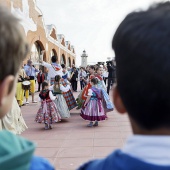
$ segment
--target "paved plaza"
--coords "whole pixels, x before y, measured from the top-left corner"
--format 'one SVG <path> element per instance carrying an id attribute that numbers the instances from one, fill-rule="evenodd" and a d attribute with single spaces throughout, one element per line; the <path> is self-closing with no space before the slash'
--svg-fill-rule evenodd
<path id="1" fill-rule="evenodd" d="M 53 130 L 44 130 L 44 124 L 39 124 L 34 121 L 36 113 L 41 103 L 35 104 L 30 103 L 29 105 L 21 107 L 22 112 L 28 128 L 22 135 L 24 137 L 33 141 L 37 144 L 37 148 L 35 154 L 46 158 L 54 165 L 57 170 L 74 170 L 83 163 L 91 159 L 102 158 L 111 153 L 114 149 L 121 148 L 128 136 L 132 133 L 129 122 L 126 115 L 120 115 L 115 111 L 108 113 L 108 120 L 101 122 L 98 127 L 94 127 L 90 128 L 85 126 L 89 123 L 85 121 L 79 116 L 80 110 L 73 109 L 71 112 L 71 118 L 63 120 L 59 123 L 53 124 Z M 36 100 L 38 100 L 38 93 L 36 93 Z M 74 93 L 75 98 L 79 93 Z"/>

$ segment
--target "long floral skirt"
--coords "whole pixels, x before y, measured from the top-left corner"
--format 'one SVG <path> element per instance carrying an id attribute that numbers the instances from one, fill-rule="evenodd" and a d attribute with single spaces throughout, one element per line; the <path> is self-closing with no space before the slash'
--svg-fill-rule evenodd
<path id="1" fill-rule="evenodd" d="M 41 105 L 36 115 L 35 120 L 36 122 L 41 123 L 45 123 L 50 124 L 55 123 L 61 120 L 61 118 L 58 110 L 54 102 L 52 101 L 43 101 L 42 100 Z"/>

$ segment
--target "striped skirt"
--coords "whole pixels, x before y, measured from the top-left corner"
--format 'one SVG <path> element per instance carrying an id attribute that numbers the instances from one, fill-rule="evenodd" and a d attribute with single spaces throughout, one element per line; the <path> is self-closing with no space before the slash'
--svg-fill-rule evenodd
<path id="1" fill-rule="evenodd" d="M 71 110 L 77 106 L 77 104 L 72 92 L 71 91 L 70 89 L 69 91 L 65 92 L 63 92 L 63 96 L 65 99 L 69 110 Z"/>

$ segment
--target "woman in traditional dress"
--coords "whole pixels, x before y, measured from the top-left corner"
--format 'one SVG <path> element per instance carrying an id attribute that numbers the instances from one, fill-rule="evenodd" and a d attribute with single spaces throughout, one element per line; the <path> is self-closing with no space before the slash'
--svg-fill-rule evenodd
<path id="1" fill-rule="evenodd" d="M 57 108 L 54 102 L 53 102 L 57 97 L 58 96 L 53 96 L 52 92 L 50 91 L 49 90 L 49 86 L 47 82 L 43 82 L 42 85 L 42 90 L 39 95 L 41 101 L 41 105 L 38 111 L 36 116 L 35 121 L 39 123 L 44 123 L 45 125 L 45 130 L 50 129 L 52 129 L 52 123 L 55 123 L 61 120 L 61 118 Z"/>
<path id="2" fill-rule="evenodd" d="M 68 86 L 64 87 L 61 82 L 61 78 L 58 74 L 56 77 L 55 75 L 55 80 L 54 85 L 51 86 L 50 89 L 53 93 L 53 95 L 57 97 L 54 101 L 56 105 L 60 115 L 62 119 L 67 118 L 71 117 L 70 116 L 70 112 L 68 108 L 67 104 L 63 96 L 63 92 L 68 92 L 66 91 L 70 90 L 70 85 L 66 85 Z"/>
<path id="3" fill-rule="evenodd" d="M 78 108 L 76 109 L 81 109 L 83 104 L 87 97 L 88 93 L 88 91 L 91 87 L 90 80 L 96 76 L 94 76 L 95 72 L 95 67 L 93 66 L 89 66 L 89 71 L 90 75 L 88 79 L 89 80 L 84 80 L 87 84 L 84 88 L 80 93 L 78 96 L 79 97 L 75 100 L 77 100 Z"/>
<path id="4" fill-rule="evenodd" d="M 98 121 L 101 121 L 106 119 L 107 118 L 103 107 L 102 98 L 102 90 L 97 88 L 98 80 L 97 78 L 94 78 L 90 80 L 91 87 L 92 88 L 88 89 L 88 97 L 87 97 L 85 102 L 81 110 L 81 112 L 80 116 L 84 119 L 90 121 L 88 125 L 86 126 L 90 127 L 94 126 L 98 126 Z M 92 123 L 95 122 L 94 124 Z"/>

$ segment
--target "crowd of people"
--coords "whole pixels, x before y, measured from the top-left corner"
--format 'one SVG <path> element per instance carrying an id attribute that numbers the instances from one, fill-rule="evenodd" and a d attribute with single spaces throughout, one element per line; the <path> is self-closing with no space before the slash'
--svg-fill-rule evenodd
<path id="1" fill-rule="evenodd" d="M 24 95 L 26 99 L 26 104 L 29 104 L 29 93 L 31 93 L 32 99 L 32 103 L 38 103 L 35 99 L 35 77 L 37 72 L 39 74 L 38 83 L 43 86 L 40 89 L 39 98 L 41 105 L 35 117 L 36 122 L 45 124 L 45 130 L 52 129 L 52 123 L 60 121 L 61 119 L 70 117 L 70 110 L 78 106 L 81 110 L 80 116 L 84 119 L 89 121 L 88 127 L 98 126 L 98 122 L 107 119 L 107 112 L 113 111 L 113 105 L 109 97 L 110 85 L 115 82 L 115 67 L 111 61 L 107 62 L 107 67 L 99 65 L 89 66 L 86 69 L 82 68 L 79 70 L 74 67 L 67 71 L 65 65 L 60 65 L 56 56 L 51 57 L 51 64 L 43 61 L 39 63 L 33 63 L 29 59 L 26 65 L 20 68 L 21 64 L 29 53 L 29 47 L 21 31 L 19 24 L 19 20 L 3 7 L 0 7 L 0 44 L 1 48 L 0 53 L 0 120 L 3 128 L 9 131 L 0 131 L 0 156 L 0 169 L 7 170 L 53 170 L 55 169 L 46 159 L 34 156 L 35 145 L 34 143 L 16 135 L 27 128 L 21 114 L 19 106 L 23 105 Z M 112 48 L 114 49 L 116 57 L 116 78 L 117 84 L 114 88 L 114 104 L 118 112 L 122 114 L 128 114 L 129 119 L 134 133 L 127 141 L 124 148 L 115 151 L 105 158 L 88 162 L 81 166 L 78 170 L 112 170 L 110 169 L 121 170 L 144 170 L 170 170 L 169 152 L 170 144 L 170 118 L 169 114 L 170 110 L 170 97 L 169 92 L 170 88 L 170 54 L 169 41 L 170 29 L 169 25 L 170 15 L 170 2 L 166 1 L 155 5 L 144 11 L 138 10 L 130 14 L 125 18 L 117 29 L 112 42 Z M 44 81 L 43 73 L 32 65 L 41 65 L 48 68 L 48 79 Z M 80 81 L 81 91 L 76 102 L 72 92 L 77 91 L 77 81 Z M 17 133 L 12 133 L 8 132 L 16 129 L 15 124 L 17 124 Z M 106 88 L 106 78 L 108 79 Z M 13 121 L 9 121 L 10 116 Z M 17 88 L 16 99 L 15 92 Z"/>
<path id="2" fill-rule="evenodd" d="M 93 121 L 95 121 L 94 126 L 98 126 L 98 121 L 105 120 L 107 117 L 107 112 L 113 110 L 113 105 L 109 97 L 110 85 L 115 82 L 115 68 L 114 61 L 108 61 L 106 66 L 97 64 L 95 65 L 88 66 L 85 68 L 82 67 L 76 68 L 74 63 L 71 68 L 65 66 L 65 64 L 59 64 L 57 56 L 51 56 L 51 64 L 44 61 L 40 61 L 39 63 L 33 63 L 31 60 L 27 60 L 27 64 L 22 63 L 22 65 L 18 73 L 18 79 L 16 91 L 16 99 L 18 103 L 18 106 L 14 105 L 12 107 L 11 112 L 17 108 L 18 112 L 20 114 L 22 127 L 24 127 L 20 133 L 26 129 L 27 127 L 22 117 L 22 113 L 18 107 L 29 105 L 29 95 L 31 94 L 32 103 L 38 103 L 35 99 L 35 95 L 36 83 L 38 83 L 39 100 L 41 104 L 36 116 L 35 121 L 39 123 L 45 123 L 45 130 L 52 129 L 52 123 L 58 122 L 62 119 L 69 118 L 70 116 L 70 110 L 76 107 L 81 110 L 81 117 L 86 120 L 91 122 L 86 126 L 93 127 Z M 72 92 L 77 92 L 78 81 L 80 84 L 81 91 L 76 101 Z M 42 70 L 48 70 L 47 78 Z M 40 58 L 43 58 L 45 51 L 42 51 Z M 108 84 L 107 91 L 106 88 L 106 84 Z M 108 93 L 107 95 L 106 90 Z"/>
<path id="3" fill-rule="evenodd" d="M 103 65 L 87 66 L 86 68 L 80 67 L 79 69 L 72 65 L 72 68 L 66 68 L 65 64 L 59 65 L 57 56 L 52 56 L 51 60 L 51 64 L 47 63 L 41 60 L 40 63 L 33 63 L 35 65 L 40 65 L 48 68 L 48 73 L 47 80 L 45 80 L 42 70 L 39 71 L 38 76 L 38 92 L 41 82 L 42 84 L 42 89 L 39 95 L 41 103 L 40 109 L 38 111 L 36 117 L 36 122 L 45 124 L 45 129 L 53 129 L 51 124 L 57 122 L 64 118 L 70 118 L 70 111 L 77 106 L 77 109 L 81 109 L 81 117 L 86 120 L 88 120 L 91 122 L 86 126 L 93 127 L 93 121 L 95 121 L 95 126 L 98 126 L 98 121 L 105 120 L 107 117 L 106 113 L 113 110 L 113 105 L 110 100 L 109 96 L 106 92 L 106 86 L 104 82 L 104 73 L 107 72 L 107 69 L 114 68 L 110 71 L 114 72 L 111 74 L 114 75 L 115 69 L 112 62 L 109 62 L 108 67 L 104 67 Z M 32 66 L 32 62 L 29 59 L 25 67 L 26 77 L 32 77 L 34 74 L 34 81 L 35 79 L 36 73 L 38 70 Z M 76 102 L 74 97 L 73 92 L 77 92 L 77 85 L 80 81 L 81 92 Z M 35 86 L 30 79 L 30 89 L 34 88 L 34 90 L 31 90 L 32 96 L 33 97 L 35 90 Z M 40 57 L 43 58 L 44 52 L 43 50 Z M 37 102 L 33 100 L 34 98 L 31 99 L 33 103 Z M 32 70 L 30 73 L 27 69 Z M 92 87 L 93 91 L 90 91 Z M 21 75 L 18 76 L 21 77 Z M 96 78 L 96 80 L 93 79 Z"/>

